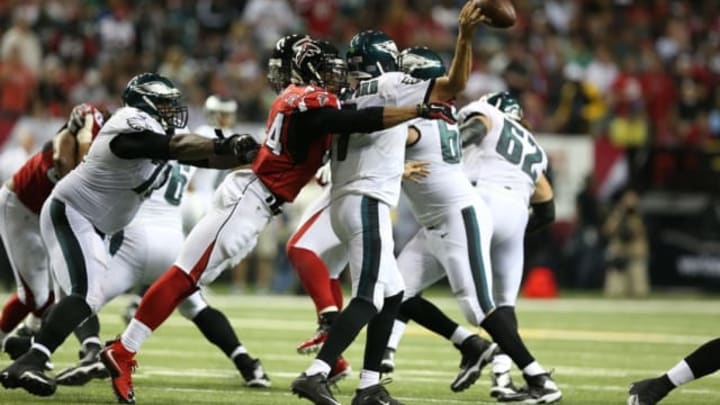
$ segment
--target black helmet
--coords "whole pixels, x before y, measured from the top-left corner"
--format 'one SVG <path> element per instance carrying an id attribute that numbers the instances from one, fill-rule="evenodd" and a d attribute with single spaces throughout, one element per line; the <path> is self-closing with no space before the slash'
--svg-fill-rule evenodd
<path id="1" fill-rule="evenodd" d="M 274 90 L 279 93 L 291 83 L 292 72 L 293 45 L 300 40 L 305 38 L 309 39 L 307 35 L 291 34 L 283 37 L 277 41 L 274 48 L 271 56 L 268 62 L 268 72 L 267 77 L 269 82 Z"/>
<path id="2" fill-rule="evenodd" d="M 437 53 L 426 47 L 413 47 L 405 49 L 401 52 L 398 58 L 398 64 L 401 71 L 416 78 L 427 80 L 445 75 L 446 69 L 443 60 Z"/>
<path id="3" fill-rule="evenodd" d="M 347 75 L 347 68 L 345 62 L 339 56 L 339 52 L 336 47 L 327 41 L 320 41 L 308 39 L 296 42 L 294 46 L 293 71 L 294 78 L 299 82 L 308 85 L 316 85 L 324 88 L 332 92 L 338 92 L 345 83 Z"/>
<path id="4" fill-rule="evenodd" d="M 397 64 L 398 48 L 394 41 L 384 33 L 380 31 L 365 31 L 355 35 L 350 41 L 346 59 L 350 75 L 358 79 L 366 79 L 378 76 L 386 72 L 397 71 Z"/>
<path id="5" fill-rule="evenodd" d="M 159 121 L 162 126 L 166 129 L 183 128 L 187 125 L 188 114 L 188 110 L 186 106 L 179 104 L 183 93 L 168 78 L 156 73 L 142 73 L 132 78 L 128 83 L 123 91 L 122 98 L 124 105 L 135 107 L 149 114 Z"/>

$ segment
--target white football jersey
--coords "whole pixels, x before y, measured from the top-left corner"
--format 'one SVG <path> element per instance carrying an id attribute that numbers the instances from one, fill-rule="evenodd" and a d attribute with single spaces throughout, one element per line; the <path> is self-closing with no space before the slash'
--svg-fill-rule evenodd
<path id="1" fill-rule="evenodd" d="M 482 114 L 489 118 L 492 123 L 492 127 L 479 144 L 466 147 L 463 152 L 465 172 L 468 177 L 479 189 L 490 188 L 505 190 L 522 199 L 525 205 L 529 204 L 530 197 L 534 192 L 536 182 L 540 175 L 546 171 L 548 163 L 548 159 L 545 152 L 528 130 L 518 123 L 506 117 L 502 111 L 493 106 L 483 102 L 475 101 L 462 108 L 459 113 L 460 122 L 464 122 L 471 114 L 476 113 Z"/>
<path id="2" fill-rule="evenodd" d="M 472 201 L 476 198 L 476 192 L 463 172 L 461 143 L 457 124 L 449 124 L 441 120 L 416 119 L 408 124 L 419 132 L 420 136 L 416 143 L 406 147 L 406 161 L 424 161 L 429 162 L 429 173 L 419 184 L 407 180 L 402 182 L 402 189 L 408 198 L 412 210 L 416 218 L 421 225 L 428 227 L 435 225 L 440 218 L 444 216 L 448 208 L 452 207 L 461 202 Z"/>
<path id="3" fill-rule="evenodd" d="M 405 143 L 407 136 L 407 124 L 402 124 L 394 127 L 368 134 L 356 133 L 333 136 L 331 165 L 333 182 L 331 192 L 333 199 L 346 194 L 361 194 L 375 198 L 391 206 L 395 206 L 398 202 L 405 150 Z M 348 104 L 355 104 L 357 108 L 384 106 L 407 106 L 423 103 L 429 96 L 432 81 L 422 81 L 400 72 L 389 72 L 375 78 L 361 82 Z"/>
<path id="4" fill-rule="evenodd" d="M 172 169 L 165 160 L 135 159 L 121 159 L 112 153 L 109 145 L 112 139 L 119 134 L 146 131 L 150 131 L 144 136 L 168 136 L 159 122 L 146 113 L 133 107 L 124 107 L 117 110 L 104 125 L 93 142 L 88 153 L 83 162 L 60 181 L 53 190 L 52 196 L 71 206 L 89 220 L 99 230 L 107 234 L 112 234 L 123 228 L 132 220 L 143 201 L 156 189 L 165 184 Z"/>

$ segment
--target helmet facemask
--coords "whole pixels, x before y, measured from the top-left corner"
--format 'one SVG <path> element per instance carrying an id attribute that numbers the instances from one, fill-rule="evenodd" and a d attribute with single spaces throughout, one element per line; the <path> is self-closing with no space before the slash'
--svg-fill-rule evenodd
<path id="1" fill-rule="evenodd" d="M 160 99 L 155 103 L 158 116 L 159 116 L 161 125 L 166 129 L 177 129 L 186 127 L 188 120 L 188 107 L 180 104 L 178 99 Z"/>

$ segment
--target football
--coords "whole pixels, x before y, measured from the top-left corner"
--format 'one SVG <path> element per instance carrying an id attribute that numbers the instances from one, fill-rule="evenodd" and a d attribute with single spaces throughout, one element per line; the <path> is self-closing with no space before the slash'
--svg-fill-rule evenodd
<path id="1" fill-rule="evenodd" d="M 484 15 L 491 20 L 485 23 L 491 27 L 500 28 L 508 28 L 514 25 L 516 18 L 516 12 L 511 0 L 473 0 L 475 6 L 481 9 Z"/>

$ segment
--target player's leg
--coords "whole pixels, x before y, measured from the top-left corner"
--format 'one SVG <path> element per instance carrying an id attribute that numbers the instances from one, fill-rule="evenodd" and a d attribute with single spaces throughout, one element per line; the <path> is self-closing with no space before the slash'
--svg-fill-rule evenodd
<path id="1" fill-rule="evenodd" d="M 346 195 L 334 201 L 331 210 L 333 228 L 340 239 L 348 248 L 349 261 L 353 282 L 353 297 L 328 333 L 328 338 L 311 366 L 292 383 L 292 391 L 312 401 L 328 401 L 325 403 L 336 403 L 327 386 L 327 377 L 332 365 L 341 354 L 352 342 L 363 327 L 373 320 L 386 303 L 389 308 L 378 323 L 368 330 L 368 343 L 384 339 L 375 352 L 366 352 L 364 369 L 361 373 L 361 386 L 379 378 L 379 369 L 383 351 L 386 344 L 394 315 L 400 302 L 401 285 L 397 292 L 391 290 L 385 285 L 376 286 L 378 280 L 396 282 L 387 275 L 382 273 L 383 266 L 396 266 L 392 257 L 392 233 L 386 233 L 390 228 L 389 208 L 376 200 L 358 195 Z M 391 262 L 387 259 L 388 246 Z M 396 295 L 384 298 L 387 293 Z M 396 267 L 397 278 L 401 280 Z M 387 331 L 382 331 L 385 323 Z M 386 319 L 392 313 L 392 319 Z"/>
<path id="2" fill-rule="evenodd" d="M 251 357 L 247 350 L 239 340 L 228 319 L 221 311 L 208 305 L 199 289 L 183 301 L 178 308 L 180 313 L 187 319 L 191 320 L 203 334 L 207 340 L 217 346 L 235 365 L 249 387 L 260 387 L 267 388 L 271 386 L 270 380 L 266 374 L 259 359 Z"/>
<path id="3" fill-rule="evenodd" d="M 40 319 L 53 302 L 50 286 L 50 277 L 46 254 L 40 232 L 39 218 L 36 214 L 25 207 L 7 187 L 0 187 L 0 236 L 5 247 L 17 286 L 17 294 L 11 296 L 2 309 L 2 316 L 0 320 L 0 341 L 22 321 L 28 313 L 33 313 L 36 319 Z M 39 325 L 30 332 L 35 333 L 39 329 Z"/>
<path id="4" fill-rule="evenodd" d="M 340 242 L 332 229 L 329 210 L 330 198 L 328 189 L 315 200 L 305 211 L 298 227 L 288 241 L 286 251 L 291 266 L 295 271 L 305 292 L 309 295 L 315 305 L 318 318 L 318 328 L 316 333 L 297 347 L 298 352 L 302 354 L 313 353 L 320 349 L 327 335 L 327 331 L 337 317 L 341 308 L 337 306 L 335 294 L 338 290 L 333 287 L 328 267 L 322 257 L 322 253 L 335 247 L 340 246 Z"/>
<path id="5" fill-rule="evenodd" d="M 445 277 L 445 272 L 435 258 L 429 252 L 426 247 L 426 230 L 420 229 L 403 248 L 397 259 L 398 267 L 405 284 L 405 289 L 403 299 L 398 315 L 393 324 L 392 330 L 381 365 L 381 372 L 386 373 L 394 371 L 394 358 L 408 321 L 413 320 L 426 327 L 427 323 L 425 318 L 427 314 L 415 310 L 417 301 L 421 300 L 420 295 L 424 289 Z M 434 329 L 430 329 L 438 333 L 443 334 Z"/>
<path id="6" fill-rule="evenodd" d="M 44 396 L 53 394 L 56 388 L 55 381 L 44 373 L 43 366 L 52 354 L 74 329 L 97 310 L 103 300 L 100 282 L 106 266 L 106 256 L 102 240 L 90 222 L 76 211 L 58 200 L 50 199 L 44 207 L 41 215 L 42 235 L 52 259 L 54 278 L 65 295 L 49 312 L 29 351 L 0 373 L 0 379 L 6 388 L 21 387 L 33 394 Z"/>
<path id="7" fill-rule="evenodd" d="M 110 371 L 114 390 L 120 401 L 134 401 L 131 373 L 135 363 L 134 356 L 142 344 L 169 316 L 179 303 L 196 290 L 198 282 L 210 283 L 228 266 L 243 258 L 254 246 L 257 235 L 269 221 L 272 215 L 264 199 L 267 192 L 254 176 L 228 176 L 218 191 L 218 205 L 195 226 L 184 243 L 179 258 L 146 292 L 134 317 L 119 339 L 104 349 L 100 357 Z"/>
<path id="8" fill-rule="evenodd" d="M 502 350 L 493 358 L 493 376 L 491 394 L 506 402 L 531 402 L 550 403 L 560 400 L 562 393 L 548 373 L 534 358 L 517 332 L 518 325 L 515 307 L 522 279 L 524 255 L 524 237 L 527 220 L 527 208 L 515 199 L 499 193 L 483 193 L 483 198 L 493 218 L 493 240 L 491 248 L 491 257 L 493 276 L 493 294 L 497 308 L 497 315 L 507 321 L 516 333 L 511 333 L 511 341 L 515 341 L 517 353 L 525 366 L 519 365 L 527 385 L 516 391 L 509 374 L 511 357 Z M 505 342 L 496 341 L 502 348 L 506 347 Z"/>
<path id="9" fill-rule="evenodd" d="M 720 338 L 716 338 L 703 344 L 660 377 L 643 380 L 635 382 L 631 385 L 629 392 L 628 405 L 655 405 L 671 391 L 677 387 L 710 374 L 720 369 Z"/>
<path id="10" fill-rule="evenodd" d="M 182 237 L 173 239 L 167 235 L 156 234 L 157 241 L 149 236 L 153 231 L 144 227 L 131 224 L 123 230 L 111 236 L 107 245 L 109 257 L 107 266 L 108 270 L 102 278 L 102 289 L 104 298 L 102 305 L 124 293 L 140 282 L 143 272 L 149 260 L 149 252 L 152 248 L 153 243 L 159 245 L 161 239 L 167 252 L 169 246 L 178 246 L 182 241 Z M 85 384 L 93 379 L 106 378 L 110 374 L 100 359 L 99 354 L 103 346 L 100 337 L 100 326 L 97 316 L 92 316 L 74 330 L 75 335 L 81 345 L 78 363 L 59 372 L 56 377 L 57 385 L 66 385 L 77 386 Z M 172 262 L 173 258 L 168 258 L 164 263 Z"/>

